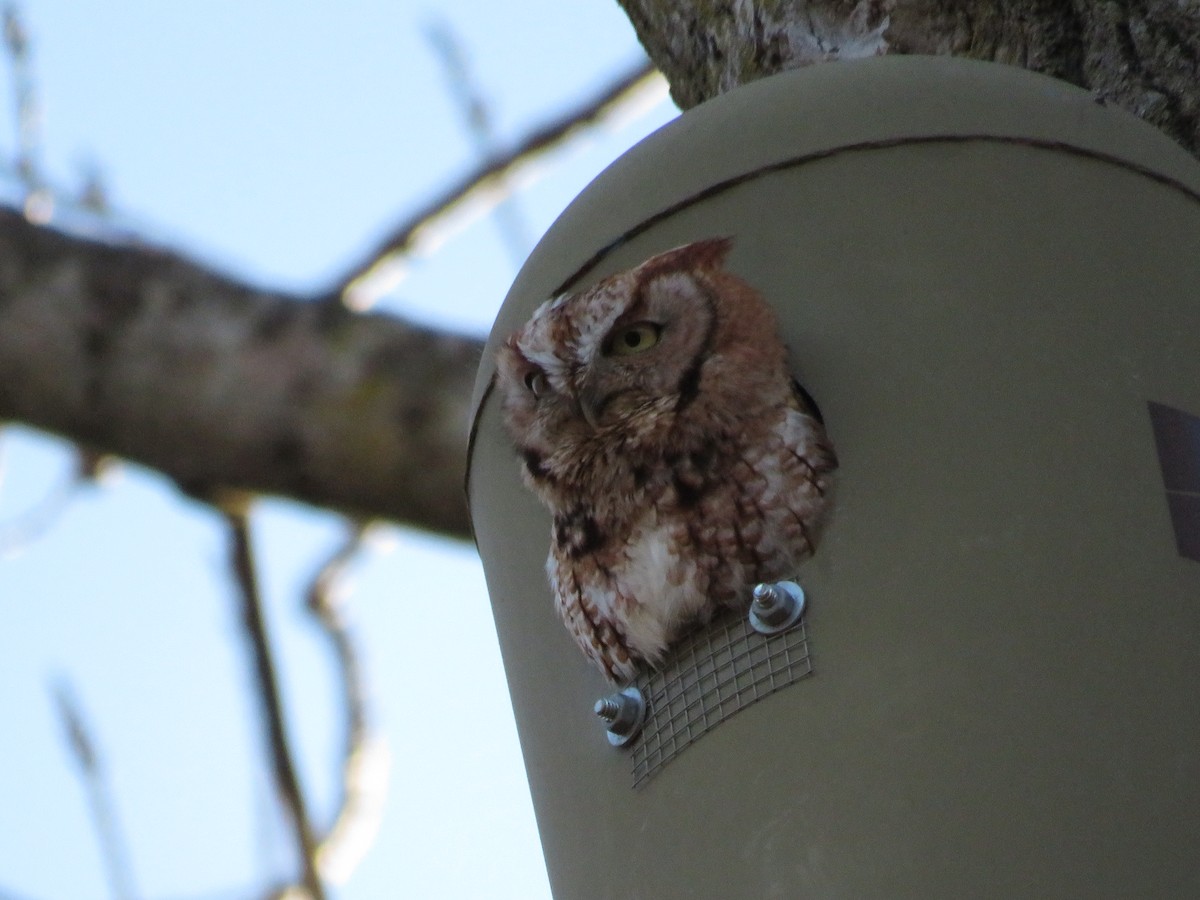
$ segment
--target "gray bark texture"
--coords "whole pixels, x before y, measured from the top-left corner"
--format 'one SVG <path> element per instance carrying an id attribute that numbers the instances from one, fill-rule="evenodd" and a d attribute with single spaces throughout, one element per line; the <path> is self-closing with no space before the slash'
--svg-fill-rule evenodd
<path id="1" fill-rule="evenodd" d="M 462 493 L 467 406 L 481 343 L 384 315 L 352 313 L 334 299 L 299 298 L 251 288 L 167 252 L 136 245 L 110 246 L 29 224 L 19 213 L 0 211 L 0 420 L 17 420 L 159 470 L 192 494 L 209 500 L 240 492 L 276 494 L 366 517 L 386 518 L 462 537 L 469 534 Z M 1018 65 L 1074 82 L 1150 121 L 1200 157 L 1200 2 L 1196 0 L 958 0 L 619 0 L 682 109 L 756 78 L 808 64 L 887 53 L 952 54 Z"/>
<path id="2" fill-rule="evenodd" d="M 163 250 L 96 243 L 30 224 L 18 212 L 0 209 L 0 418 L 19 421 L 161 471 L 192 495 L 216 502 L 240 492 L 277 494 L 360 516 L 392 519 L 459 536 L 469 534 L 463 491 L 467 407 L 482 345 L 478 341 L 417 326 L 388 315 L 351 313 L 335 299 L 305 299 L 252 289 Z"/>
<path id="3" fill-rule="evenodd" d="M 741 0 L 620 0 L 650 57 L 669 80 L 674 101 L 684 110 L 741 84 L 785 70 L 820 62 L 891 53 L 953 55 L 1011 64 L 1047 74 L 1094 91 L 1098 98 L 1121 106 L 1156 126 L 1200 157 L 1200 2 L 1193 0 L 1005 0 Z"/>

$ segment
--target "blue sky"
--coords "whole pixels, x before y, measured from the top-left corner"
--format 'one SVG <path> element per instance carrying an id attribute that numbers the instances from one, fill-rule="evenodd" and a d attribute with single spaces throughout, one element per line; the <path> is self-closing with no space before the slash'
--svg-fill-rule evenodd
<path id="1" fill-rule="evenodd" d="M 91 168 L 101 173 L 123 224 L 245 279 L 301 292 L 317 290 L 354 260 L 392 223 L 472 167 L 477 158 L 423 29 L 435 13 L 455 29 L 490 102 L 500 140 L 507 143 L 602 85 L 640 58 L 635 36 L 616 3 L 370 2 L 329 3 L 30 0 L 23 5 L 44 113 L 42 167 L 51 182 L 71 190 Z M 99 747 L 129 850 L 139 897 L 247 897 L 292 871 L 295 863 L 270 792 L 220 523 L 154 474 L 125 465 L 101 485 L 80 491 L 39 538 L 14 549 L 10 526 L 67 478 L 72 455 L 54 439 L 13 427 L 0 434 L 0 841 L 0 897 L 84 900 L 109 896 L 83 789 L 65 746 L 49 688 L 56 678 L 70 681 Z M 334 897 L 539 898 L 548 890 L 480 567 L 470 547 L 391 527 L 383 531 L 353 568 L 352 612 L 393 766 L 381 830 L 371 853 Z M 255 513 L 254 529 L 291 726 L 315 819 L 327 821 L 340 734 L 333 722 L 329 659 L 299 597 L 319 560 L 341 539 L 337 518 L 274 500 Z M 422 260 L 383 308 L 484 335 L 516 271 L 492 219 L 483 219 Z M 676 113 L 665 99 L 634 123 L 592 135 L 546 160 L 542 178 L 516 202 L 534 240 L 577 192 L 624 149 Z M 12 157 L 12 117 L 0 119 L 0 157 Z M 448 596 L 462 612 L 449 630 L 443 610 Z M 0 89 L 12 96 L 7 70 Z"/>

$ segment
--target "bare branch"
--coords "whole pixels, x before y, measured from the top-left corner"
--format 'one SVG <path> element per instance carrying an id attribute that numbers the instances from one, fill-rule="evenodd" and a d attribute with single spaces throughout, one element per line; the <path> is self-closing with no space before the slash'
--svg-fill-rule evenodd
<path id="1" fill-rule="evenodd" d="M 243 509 L 225 509 L 224 516 L 229 529 L 231 544 L 230 562 L 238 589 L 244 624 L 254 663 L 255 678 L 254 686 L 262 706 L 269 755 L 277 791 L 287 813 L 303 868 L 303 885 L 312 900 L 324 900 L 325 894 L 317 868 L 317 844 L 292 756 L 286 730 L 279 686 L 263 615 L 247 515 Z"/>
<path id="2" fill-rule="evenodd" d="M 98 482 L 115 462 L 113 458 L 81 446 L 75 446 L 75 464 L 71 472 L 52 488 L 31 508 L 10 519 L 0 522 L 0 559 L 20 553 L 44 535 L 59 519 L 84 486 Z M 3 484 L 4 469 L 0 465 L 0 488 Z"/>
<path id="3" fill-rule="evenodd" d="M 488 160 L 495 156 L 497 144 L 492 114 L 484 94 L 473 77 L 468 64 L 466 51 L 448 20 L 435 17 L 425 30 L 445 70 L 451 93 L 457 105 L 481 159 Z M 528 253 L 529 245 L 528 232 L 512 197 L 506 201 L 499 203 L 495 210 L 499 229 L 514 265 L 520 267 Z"/>
<path id="4" fill-rule="evenodd" d="M 316 851 L 319 868 L 325 877 L 336 883 L 344 881 L 363 858 L 377 835 L 385 802 L 389 761 L 386 743 L 372 728 L 368 708 L 366 680 L 359 650 L 350 628 L 342 582 L 347 567 L 361 548 L 369 526 L 359 522 L 351 527 L 344 541 L 319 568 L 308 590 L 307 606 L 331 642 L 336 662 L 345 717 L 345 740 L 338 810 L 334 821 Z"/>
<path id="5" fill-rule="evenodd" d="M 82 481 L 73 473 L 48 490 L 35 505 L 0 523 L 0 559 L 16 555 L 26 549 L 47 533 L 77 495 Z"/>
<path id="6" fill-rule="evenodd" d="M 16 174 L 26 191 L 25 213 L 32 221 L 46 223 L 53 213 L 53 195 L 43 180 L 41 169 L 41 155 L 42 115 L 32 68 L 32 56 L 28 34 L 16 4 L 10 3 L 3 8 L 3 32 L 4 44 L 13 78 L 17 142 Z"/>
<path id="7" fill-rule="evenodd" d="M 524 171 L 546 151 L 560 144 L 581 129 L 597 124 L 625 107 L 637 98 L 659 90 L 663 84 L 652 66 L 647 63 L 638 66 L 574 109 L 534 130 L 516 147 L 508 153 L 488 161 L 393 228 L 385 239 L 342 277 L 331 294 L 340 294 L 348 305 L 356 309 L 366 308 L 394 285 L 395 277 L 389 270 L 399 257 L 436 243 L 458 227 L 489 210 L 507 196 L 517 174 Z"/>
<path id="8" fill-rule="evenodd" d="M 462 538 L 470 532 L 461 490 L 469 396 L 483 342 L 389 316 L 353 314 L 336 299 L 364 298 L 381 290 L 381 277 L 398 256 L 428 244 L 474 208 L 501 200 L 508 182 L 538 154 L 662 86 L 648 66 L 640 66 L 581 107 L 533 132 L 512 154 L 490 161 L 406 222 L 321 302 L 249 287 L 167 251 L 131 243 L 120 246 L 36 227 L 16 212 L 0 209 L 0 420 L 18 420 L 162 471 L 189 493 L 209 501 L 230 492 L 274 493 L 360 517 L 388 518 Z"/>
<path id="9" fill-rule="evenodd" d="M 112 896 L 117 900 L 132 900 L 135 895 L 129 855 L 118 824 L 115 808 L 99 755 L 79 708 L 79 703 L 65 678 L 60 678 L 51 686 L 56 708 L 65 730 L 72 756 L 76 761 L 87 792 L 93 822 L 99 842 Z"/>
<path id="10" fill-rule="evenodd" d="M 334 303 L 310 302 L 240 284 L 171 253 L 141 246 L 114 246 L 31 225 L 18 213 L 0 209 L 0 418 L 20 421 L 164 472 L 191 494 L 206 498 L 238 490 L 282 495 L 360 516 L 393 519 L 464 538 L 469 532 L 461 491 L 469 397 L 483 342 L 378 314 L 355 314 Z"/>

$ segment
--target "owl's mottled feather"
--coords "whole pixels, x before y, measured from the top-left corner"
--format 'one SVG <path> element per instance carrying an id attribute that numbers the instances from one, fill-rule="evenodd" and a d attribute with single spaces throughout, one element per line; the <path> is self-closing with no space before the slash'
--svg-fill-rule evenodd
<path id="1" fill-rule="evenodd" d="M 506 425 L 520 454 L 524 479 L 554 517 L 547 571 L 561 617 L 586 655 L 614 682 L 630 681 L 644 664 L 657 665 L 682 634 L 724 607 L 747 608 L 754 583 L 789 577 L 811 552 L 827 506 L 836 459 L 820 420 L 791 377 L 773 311 L 754 289 L 722 268 L 731 241 L 711 238 L 668 251 L 581 292 L 550 299 L 500 348 L 497 379 Z"/>

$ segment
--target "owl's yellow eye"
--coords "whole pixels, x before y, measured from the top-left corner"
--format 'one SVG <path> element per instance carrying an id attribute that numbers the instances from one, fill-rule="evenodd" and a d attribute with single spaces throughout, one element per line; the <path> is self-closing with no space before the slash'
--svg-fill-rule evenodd
<path id="1" fill-rule="evenodd" d="M 609 342 L 608 351 L 611 355 L 633 355 L 644 351 L 656 345 L 659 341 L 663 329 L 660 325 L 649 322 L 640 322 L 628 326 L 614 333 Z"/>

